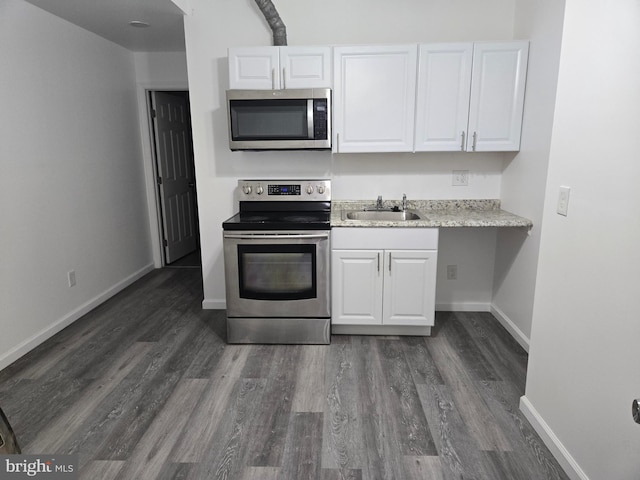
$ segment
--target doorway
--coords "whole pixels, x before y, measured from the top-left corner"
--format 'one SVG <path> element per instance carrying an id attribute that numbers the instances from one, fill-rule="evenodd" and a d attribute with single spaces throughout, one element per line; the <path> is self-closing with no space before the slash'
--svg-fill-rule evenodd
<path id="1" fill-rule="evenodd" d="M 201 265 L 197 200 L 195 180 L 195 171 L 188 91 L 171 91 L 149 90 L 148 101 L 155 175 L 160 239 L 163 266 L 188 267 L 197 267 Z"/>

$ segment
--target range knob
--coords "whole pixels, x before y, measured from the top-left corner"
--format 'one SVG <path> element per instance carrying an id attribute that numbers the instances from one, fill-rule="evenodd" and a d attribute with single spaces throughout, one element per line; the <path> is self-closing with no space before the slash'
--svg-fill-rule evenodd
<path id="1" fill-rule="evenodd" d="M 309 184 L 306 189 L 306 193 L 310 195 L 313 194 L 314 190 L 313 186 Z"/>
<path id="2" fill-rule="evenodd" d="M 317 190 L 320 195 L 324 194 L 325 190 L 325 186 L 322 184 L 321 184 L 317 186 Z"/>
<path id="3" fill-rule="evenodd" d="M 260 185 L 259 184 L 256 188 L 256 194 L 261 195 L 264 191 L 263 187 Z"/>
<path id="4" fill-rule="evenodd" d="M 246 184 L 244 185 L 243 185 L 242 189 L 245 194 L 248 195 L 252 192 L 252 188 L 251 185 L 247 184 Z"/>

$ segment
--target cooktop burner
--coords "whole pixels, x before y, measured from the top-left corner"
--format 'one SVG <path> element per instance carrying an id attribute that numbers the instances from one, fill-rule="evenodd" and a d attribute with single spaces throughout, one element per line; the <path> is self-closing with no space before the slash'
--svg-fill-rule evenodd
<path id="1" fill-rule="evenodd" d="M 314 216 L 310 215 L 286 215 L 282 216 L 282 221 L 289 222 L 305 222 L 305 223 L 318 221 L 323 215 L 318 214 Z"/>
<path id="2" fill-rule="evenodd" d="M 238 214 L 239 218 L 240 216 L 240 221 L 250 223 L 265 222 L 269 220 L 269 216 L 265 215 L 242 214 Z"/>

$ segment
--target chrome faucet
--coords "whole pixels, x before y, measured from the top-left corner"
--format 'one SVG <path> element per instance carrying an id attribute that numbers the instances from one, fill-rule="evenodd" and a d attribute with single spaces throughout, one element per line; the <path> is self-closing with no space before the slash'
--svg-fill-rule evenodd
<path id="1" fill-rule="evenodd" d="M 402 201 L 402 210 L 405 211 L 407 210 L 407 198 L 406 194 L 403 194 Z"/>
<path id="2" fill-rule="evenodd" d="M 376 205 L 376 209 L 383 209 L 383 202 L 382 197 L 380 194 L 377 199 Z"/>

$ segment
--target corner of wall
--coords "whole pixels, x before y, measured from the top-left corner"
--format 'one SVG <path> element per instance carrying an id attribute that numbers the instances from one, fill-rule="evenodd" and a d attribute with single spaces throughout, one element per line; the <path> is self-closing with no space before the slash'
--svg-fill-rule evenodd
<path id="1" fill-rule="evenodd" d="M 499 322 L 511 335 L 520 345 L 528 354 L 529 351 L 529 344 L 530 340 L 506 314 L 498 307 L 492 302 L 490 309 L 490 311 L 492 314 Z"/>

